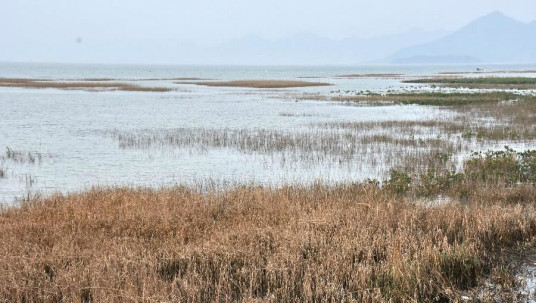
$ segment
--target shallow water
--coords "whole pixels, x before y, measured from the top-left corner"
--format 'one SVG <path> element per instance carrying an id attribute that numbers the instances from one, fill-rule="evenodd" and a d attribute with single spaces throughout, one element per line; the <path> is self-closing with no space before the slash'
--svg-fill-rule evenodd
<path id="1" fill-rule="evenodd" d="M 168 80 L 140 82 L 145 85 L 175 87 L 176 91 L 162 93 L 154 92 L 91 92 L 75 90 L 0 88 L 0 154 L 5 147 L 42 156 L 34 162 L 0 161 L 0 166 L 6 173 L 6 178 L 0 179 L 0 201 L 10 203 L 16 198 L 31 193 L 41 193 L 77 191 L 93 186 L 134 185 L 163 186 L 181 183 L 195 183 L 210 180 L 216 183 L 264 183 L 277 185 L 290 182 L 305 183 L 321 180 L 332 182 L 339 182 L 381 177 L 385 170 L 376 163 L 360 163 L 359 157 L 344 165 L 329 158 L 305 165 L 292 153 L 269 154 L 255 153 L 250 154 L 227 148 L 210 148 L 203 151 L 165 146 L 142 149 L 122 148 L 109 133 L 148 129 L 163 130 L 186 128 L 271 130 L 288 132 L 313 131 L 312 124 L 324 122 L 434 119 L 446 115 L 443 111 L 432 107 L 416 106 L 348 106 L 332 102 L 304 101 L 297 102 L 293 96 L 304 92 L 326 94 L 334 90 L 374 90 L 399 89 L 407 86 L 392 78 L 339 79 L 333 76 L 352 73 L 402 73 L 408 75 L 428 75 L 443 71 L 473 70 L 471 66 L 415 67 L 187 67 L 145 66 L 97 66 L 18 64 L 0 64 L 0 77 L 24 77 L 60 79 L 81 78 L 110 78 L 135 79 L 192 77 L 227 80 L 234 79 L 297 79 L 307 81 L 331 82 L 334 86 L 267 90 L 240 88 L 208 87 L 175 83 Z M 496 66 L 495 69 L 531 69 L 527 66 Z M 299 79 L 313 76 L 319 79 Z"/>

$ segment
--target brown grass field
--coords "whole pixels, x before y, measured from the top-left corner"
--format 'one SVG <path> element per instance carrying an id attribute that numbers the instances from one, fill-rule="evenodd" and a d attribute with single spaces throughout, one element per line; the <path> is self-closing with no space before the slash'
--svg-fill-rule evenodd
<path id="1" fill-rule="evenodd" d="M 78 80 L 78 82 L 59 82 L 54 80 L 34 79 L 6 78 L 0 78 L 0 87 L 32 88 L 39 89 L 51 88 L 67 90 L 105 91 L 111 90 L 142 92 L 163 92 L 172 91 L 172 88 L 160 87 L 149 87 L 117 82 L 109 82 L 105 80 L 93 81 L 86 81 Z"/>
<path id="2" fill-rule="evenodd" d="M 177 84 L 193 84 L 206 86 L 221 87 L 233 87 L 256 88 L 293 88 L 300 87 L 323 86 L 328 86 L 333 85 L 329 83 L 317 82 L 298 81 L 286 80 L 240 80 L 238 81 L 204 82 L 180 82 Z"/>
<path id="3" fill-rule="evenodd" d="M 179 187 L 156 190 L 124 188 L 94 189 L 81 193 L 30 199 L 0 212 L 0 298 L 5 302 L 391 302 L 459 302 L 462 295 L 477 298 L 479 302 L 512 302 L 519 298 L 509 256 L 533 250 L 536 233 L 536 191 L 533 172 L 525 170 L 527 163 L 534 165 L 534 154 L 523 155 L 523 164 L 517 167 L 515 157 L 508 151 L 484 157 L 479 156 L 467 162 L 465 174 L 428 174 L 417 177 L 394 171 L 381 188 L 374 182 L 333 186 L 318 184 L 307 187 L 283 187 L 278 189 L 252 186 L 202 193 L 193 188 Z M 459 201 L 432 206 L 421 199 L 437 193 L 447 194 Z M 500 290 L 498 295 L 478 290 L 487 281 Z"/>

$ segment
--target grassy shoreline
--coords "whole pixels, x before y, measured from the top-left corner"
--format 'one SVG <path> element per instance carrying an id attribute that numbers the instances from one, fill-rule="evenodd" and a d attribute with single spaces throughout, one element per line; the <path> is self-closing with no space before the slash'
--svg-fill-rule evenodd
<path id="1" fill-rule="evenodd" d="M 464 175 L 452 175 L 447 171 L 417 176 L 394 171 L 381 188 L 376 182 L 330 186 L 318 184 L 307 187 L 240 187 L 224 192 L 201 193 L 185 186 L 158 190 L 125 188 L 93 189 L 82 193 L 34 199 L 0 212 L 0 274 L 0 296 L 9 301 L 75 301 L 90 302 L 113 301 L 248 302 L 263 301 L 270 302 L 319 301 L 328 300 L 348 302 L 442 302 L 455 301 L 482 285 L 490 278 L 505 291 L 502 295 L 508 300 L 508 291 L 515 288 L 506 257 L 508 250 L 534 248 L 536 233 L 536 192 L 534 171 L 536 152 L 520 154 L 507 150 L 502 152 L 476 155 L 467 163 Z M 415 202 L 415 197 L 427 197 L 440 193 L 464 200 L 435 206 Z"/>
<path id="2" fill-rule="evenodd" d="M 495 103 L 502 102 L 511 101 L 532 102 L 536 101 L 536 95 L 519 94 L 511 92 L 419 92 L 396 92 L 383 94 L 366 92 L 356 92 L 353 94 L 344 94 L 332 96 L 314 95 L 308 95 L 296 98 L 299 100 L 322 100 L 352 102 L 366 102 L 372 104 L 377 103 L 381 104 L 387 102 L 396 104 L 407 105 L 411 104 L 433 106 L 459 106 L 475 104 Z"/>

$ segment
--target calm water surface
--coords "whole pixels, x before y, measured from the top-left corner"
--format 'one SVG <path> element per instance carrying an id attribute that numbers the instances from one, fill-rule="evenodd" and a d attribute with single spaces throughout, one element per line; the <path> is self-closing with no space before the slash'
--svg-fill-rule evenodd
<path id="1" fill-rule="evenodd" d="M 0 154 L 7 148 L 42 156 L 33 162 L 0 161 L 0 166 L 6 173 L 6 178 L 0 179 L 0 202 L 10 203 L 28 193 L 42 193 L 78 191 L 94 186 L 137 185 L 158 187 L 176 184 L 205 182 L 209 179 L 216 183 L 261 183 L 277 185 L 290 182 L 305 183 L 321 180 L 333 182 L 360 180 L 380 177 L 383 172 L 357 163 L 342 165 L 321 161 L 308 165 L 298 164 L 292 159 L 282 159 L 276 155 L 250 154 L 231 149 L 215 148 L 202 151 L 167 147 L 140 149 L 122 148 L 109 134 L 114 131 L 133 131 L 145 129 L 164 130 L 185 128 L 273 130 L 291 132 L 306 131 L 318 122 L 404 120 L 432 119 L 445 114 L 436 108 L 419 106 L 349 106 L 332 102 L 304 101 L 296 102 L 295 94 L 308 93 L 328 94 L 335 90 L 363 90 L 382 91 L 407 87 L 396 79 L 339 79 L 336 75 L 356 73 L 400 73 L 410 76 L 430 75 L 442 71 L 472 71 L 474 66 L 396 67 L 183 67 L 161 66 L 104 66 L 25 64 L 0 64 L 0 77 L 48 78 L 52 79 L 97 78 L 140 79 L 193 77 L 224 80 L 239 79 L 293 79 L 328 82 L 334 86 L 267 90 L 257 89 L 208 87 L 175 83 L 169 80 L 153 81 L 140 84 L 175 87 L 176 91 L 162 93 L 150 92 L 90 92 L 75 90 L 0 88 Z M 530 66 L 489 66 L 492 70 L 536 69 Z M 300 77 L 319 77 L 306 79 Z"/>

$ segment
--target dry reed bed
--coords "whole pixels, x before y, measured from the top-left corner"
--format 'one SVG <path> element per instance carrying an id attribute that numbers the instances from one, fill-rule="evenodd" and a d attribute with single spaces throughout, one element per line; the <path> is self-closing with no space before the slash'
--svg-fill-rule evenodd
<path id="1" fill-rule="evenodd" d="M 290 88 L 305 87 L 324 86 L 328 86 L 333 85 L 329 83 L 317 82 L 298 81 L 288 80 L 239 80 L 237 81 L 225 81 L 213 82 L 209 81 L 195 82 L 176 82 L 179 84 L 192 84 L 205 86 L 218 87 L 232 87 L 255 88 Z"/>
<path id="2" fill-rule="evenodd" d="M 118 188 L 90 190 L 84 193 L 37 199 L 0 212 L 0 296 L 7 302 L 56 302 L 61 301 L 96 302 L 163 301 L 186 302 L 304 302 L 308 301 L 379 302 L 444 302 L 459 299 L 461 293 L 481 284 L 490 274 L 501 277 L 508 276 L 503 272 L 502 251 L 534 243 L 536 220 L 533 188 L 529 201 L 523 204 L 503 202 L 499 199 L 486 200 L 486 195 L 466 205 L 450 204 L 432 208 L 411 203 L 404 198 L 374 185 L 351 185 L 335 187 L 317 185 L 310 187 L 284 187 L 279 189 L 245 187 L 223 192 L 201 194 L 192 189 L 181 187 L 158 190 Z M 499 190 L 490 189 L 487 193 L 504 194 Z"/>
<path id="3" fill-rule="evenodd" d="M 59 82 L 54 80 L 34 79 L 6 78 L 0 78 L 0 87 L 32 88 L 37 89 L 53 88 L 57 89 L 70 90 L 102 91 L 122 91 L 145 92 L 165 92 L 172 91 L 172 88 L 162 87 L 149 87 L 117 82 L 108 82 L 101 80 L 94 82 L 87 81 L 69 82 Z"/>

